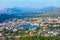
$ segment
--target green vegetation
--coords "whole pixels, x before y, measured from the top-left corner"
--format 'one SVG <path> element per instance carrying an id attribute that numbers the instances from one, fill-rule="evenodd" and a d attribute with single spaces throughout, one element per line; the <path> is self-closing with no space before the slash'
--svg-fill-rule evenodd
<path id="1" fill-rule="evenodd" d="M 35 36 L 31 37 L 25 37 L 17 39 L 18 40 L 60 40 L 60 37 L 45 37 L 41 36 L 37 37 L 38 36 Z M 11 40 L 14 40 L 12 37 Z"/>

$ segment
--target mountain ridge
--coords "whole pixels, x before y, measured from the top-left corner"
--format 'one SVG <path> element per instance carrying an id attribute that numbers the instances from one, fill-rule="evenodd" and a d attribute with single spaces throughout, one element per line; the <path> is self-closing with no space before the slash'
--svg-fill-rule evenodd
<path id="1" fill-rule="evenodd" d="M 46 13 L 51 12 L 59 8 L 53 7 L 46 7 L 39 9 L 35 9 L 23 8 L 13 7 L 15 8 L 7 8 L 0 10 L 1 15 L 2 14 L 7 13 L 5 14 L 10 14 L 14 13 L 12 14 L 17 13 L 38 13 L 36 14 L 41 13 Z"/>
<path id="2" fill-rule="evenodd" d="M 4 9 L 0 11 L 0 23 L 10 19 L 13 19 L 13 18 L 23 19 L 23 18 L 32 18 L 32 17 L 46 17 L 46 15 L 48 15 L 49 14 L 49 16 L 51 17 L 51 15 L 52 15 L 52 17 L 55 17 L 56 16 L 57 17 L 59 15 L 60 16 L 60 8 L 56 8 L 56 7 L 49 7 L 47 8 L 47 7 L 40 9 L 37 10 L 37 9 L 25 9 L 23 8 L 23 9 L 22 8 L 7 8 L 7 9 Z M 54 14 L 58 14 L 57 16 L 55 15 Z M 42 15 L 41 14 L 42 14 Z M 45 15 L 44 15 L 45 14 Z M 53 15 L 52 15 L 53 14 Z"/>

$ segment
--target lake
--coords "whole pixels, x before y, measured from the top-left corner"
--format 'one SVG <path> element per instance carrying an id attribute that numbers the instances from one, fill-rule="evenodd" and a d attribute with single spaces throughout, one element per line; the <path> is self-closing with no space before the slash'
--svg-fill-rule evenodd
<path id="1" fill-rule="evenodd" d="M 33 28 L 38 28 L 36 29 L 41 28 L 43 27 L 39 26 L 38 26 L 26 25 L 21 26 L 26 29 L 30 29 L 28 28 L 32 29 Z"/>

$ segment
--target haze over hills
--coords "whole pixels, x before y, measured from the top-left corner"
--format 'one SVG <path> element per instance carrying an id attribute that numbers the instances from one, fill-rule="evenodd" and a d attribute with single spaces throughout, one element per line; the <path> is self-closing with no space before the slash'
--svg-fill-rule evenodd
<path id="1" fill-rule="evenodd" d="M 49 12 L 49 14 L 60 14 L 60 8 L 57 8 L 55 11 Z"/>
<path id="2" fill-rule="evenodd" d="M 18 8 L 18 7 L 14 7 L 14 8 L 5 8 L 5 9 L 0 10 L 0 22 L 6 21 L 4 20 L 13 19 L 13 18 L 27 18 L 27 17 L 30 18 L 30 17 L 41 17 L 44 16 L 45 17 L 47 14 L 60 14 L 60 8 L 57 8 L 57 7 L 45 7 L 40 9 L 30 9 L 30 8 Z M 48 15 L 51 16 L 51 15 Z M 43 14 L 41 15 L 41 14 Z M 45 14 L 45 15 L 44 15 Z M 53 16 L 53 15 L 52 16 Z M 55 15 L 54 15 L 55 16 Z M 58 15 L 57 16 L 58 16 Z"/>
<path id="3" fill-rule="evenodd" d="M 13 7 L 15 8 L 7 8 L 0 10 L 0 14 L 12 14 L 16 13 L 14 14 L 20 13 L 18 14 L 25 13 L 33 13 L 31 14 L 35 13 L 33 14 L 38 13 L 44 13 L 51 12 L 59 8 L 55 7 L 46 7 L 39 9 L 37 9 L 25 8 Z"/>

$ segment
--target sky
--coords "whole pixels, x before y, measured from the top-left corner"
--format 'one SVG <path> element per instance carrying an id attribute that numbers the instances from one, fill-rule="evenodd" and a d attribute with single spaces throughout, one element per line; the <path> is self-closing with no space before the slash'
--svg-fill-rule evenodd
<path id="1" fill-rule="evenodd" d="M 0 9 L 5 8 L 13 7 L 17 7 L 28 8 L 39 8 L 52 6 L 55 7 L 60 7 L 60 0 L 0 0 Z"/>

